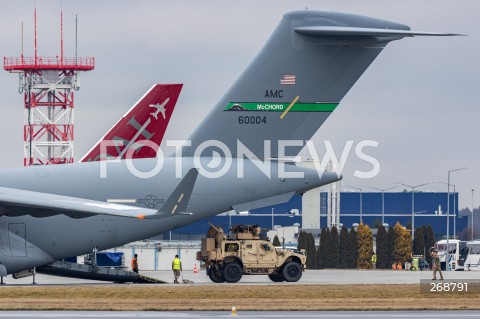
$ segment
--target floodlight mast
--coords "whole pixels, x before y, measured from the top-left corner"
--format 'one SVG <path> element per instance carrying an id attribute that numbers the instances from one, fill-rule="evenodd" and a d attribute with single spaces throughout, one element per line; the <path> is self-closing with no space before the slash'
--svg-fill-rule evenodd
<path id="1" fill-rule="evenodd" d="M 94 57 L 84 58 L 65 58 L 63 47 L 63 11 L 60 17 L 60 56 L 50 57 L 39 57 L 37 43 L 37 16 L 35 7 L 34 12 L 34 57 L 23 57 L 23 22 L 22 26 L 22 45 L 20 57 L 4 57 L 4 69 L 9 72 L 19 74 L 19 93 L 24 94 L 24 166 L 74 163 L 74 91 L 79 89 L 79 72 L 93 70 L 95 62 Z"/>
<path id="2" fill-rule="evenodd" d="M 449 256 L 450 258 L 449 249 L 449 233 L 450 205 L 450 174 L 453 172 L 467 169 L 467 167 L 464 167 L 455 169 L 448 171 L 448 177 L 447 188 L 448 193 L 447 200 L 447 232 L 446 237 L 447 235 L 446 241 L 447 239 L 446 258 L 446 271 L 450 271 L 451 270 L 449 266 Z"/>

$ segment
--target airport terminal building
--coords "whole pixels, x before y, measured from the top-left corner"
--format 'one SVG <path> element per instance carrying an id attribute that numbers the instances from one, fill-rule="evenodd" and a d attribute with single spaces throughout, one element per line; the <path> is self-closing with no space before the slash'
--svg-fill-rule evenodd
<path id="1" fill-rule="evenodd" d="M 414 228 L 424 225 L 431 225 L 438 239 L 447 234 L 447 210 L 448 194 L 444 192 L 405 192 L 339 192 L 339 198 L 336 210 L 338 215 L 337 220 L 340 226 L 344 225 L 349 228 L 362 221 L 370 226 L 383 222 L 393 226 L 397 221 L 406 226 L 413 222 Z M 308 208 L 302 206 L 302 195 L 296 195 L 288 203 L 256 209 L 246 212 L 236 213 L 232 211 L 219 215 L 185 226 L 163 235 L 163 240 L 193 240 L 204 237 L 209 226 L 208 222 L 221 226 L 227 230 L 231 224 L 258 224 L 263 228 L 272 229 L 276 226 L 289 226 L 296 225 L 308 230 L 314 231 L 329 226 L 329 204 L 332 206 L 331 193 L 321 191 L 317 192 L 314 205 Z M 458 216 L 458 193 L 450 193 L 449 232 L 450 236 L 457 234 L 468 226 L 468 216 Z M 412 206 L 414 213 L 412 217 Z"/>

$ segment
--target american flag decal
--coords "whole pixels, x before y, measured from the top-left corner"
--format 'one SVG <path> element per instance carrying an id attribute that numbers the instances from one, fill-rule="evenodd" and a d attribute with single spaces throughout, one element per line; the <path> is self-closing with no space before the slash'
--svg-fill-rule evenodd
<path id="1" fill-rule="evenodd" d="M 291 74 L 285 74 L 284 76 L 283 74 L 280 80 L 280 84 L 283 85 L 295 85 L 296 80 L 296 76 Z"/>

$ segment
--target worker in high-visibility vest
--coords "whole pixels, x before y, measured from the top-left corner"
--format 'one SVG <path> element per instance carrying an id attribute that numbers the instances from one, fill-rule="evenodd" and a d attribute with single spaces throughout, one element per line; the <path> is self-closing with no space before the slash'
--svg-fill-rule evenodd
<path id="1" fill-rule="evenodd" d="M 139 272 L 138 261 L 138 255 L 136 254 L 135 254 L 133 259 L 132 257 L 131 263 L 132 271 L 137 273 Z"/>
<path id="2" fill-rule="evenodd" d="M 179 283 L 178 279 L 180 276 L 181 271 L 183 271 L 182 268 L 182 264 L 180 260 L 178 255 L 176 255 L 174 260 L 172 262 L 172 268 L 174 275 L 174 283 Z"/>
<path id="3" fill-rule="evenodd" d="M 373 269 L 376 269 L 377 256 L 374 252 L 372 255 L 371 261 L 373 266 Z"/>

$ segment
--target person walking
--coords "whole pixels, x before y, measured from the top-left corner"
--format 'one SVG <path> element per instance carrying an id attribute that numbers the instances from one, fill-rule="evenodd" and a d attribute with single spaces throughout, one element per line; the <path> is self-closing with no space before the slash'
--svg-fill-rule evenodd
<path id="1" fill-rule="evenodd" d="M 178 280 L 180 276 L 180 274 L 183 270 L 182 269 L 182 265 L 181 260 L 180 260 L 178 255 L 175 255 L 175 259 L 172 262 L 172 268 L 174 275 L 174 283 L 178 284 L 179 282 Z"/>
<path id="2" fill-rule="evenodd" d="M 440 275 L 440 279 L 443 280 L 443 273 L 442 275 L 440 260 L 438 254 L 436 250 L 433 250 L 431 256 L 432 254 L 432 263 L 433 275 L 433 279 L 431 280 L 437 280 L 436 275 L 437 271 Z"/>
<path id="3" fill-rule="evenodd" d="M 372 252 L 372 256 L 371 260 L 373 268 L 374 269 L 376 269 L 377 257 L 376 253 L 374 252 Z"/>
<path id="4" fill-rule="evenodd" d="M 136 273 L 140 272 L 139 271 L 138 262 L 138 255 L 136 254 L 135 253 L 134 258 L 133 257 L 131 263 L 132 271 Z"/>

